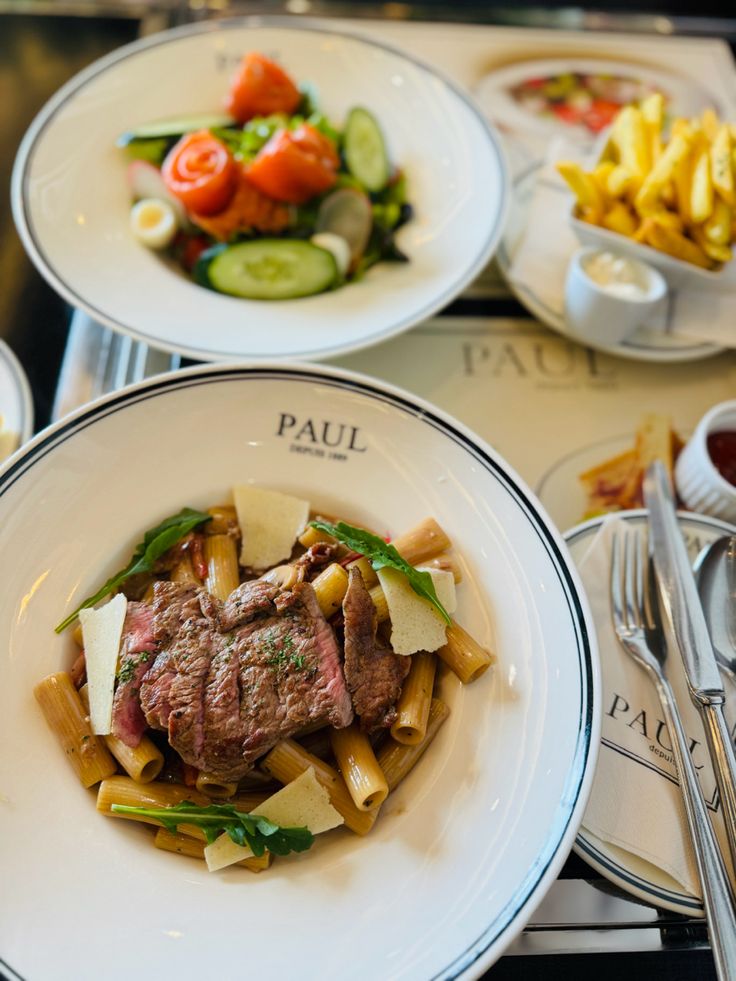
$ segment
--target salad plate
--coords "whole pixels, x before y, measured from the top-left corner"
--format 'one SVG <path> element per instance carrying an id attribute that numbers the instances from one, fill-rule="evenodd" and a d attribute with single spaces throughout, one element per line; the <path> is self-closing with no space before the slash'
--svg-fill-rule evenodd
<path id="1" fill-rule="evenodd" d="M 681 115 L 695 115 L 716 102 L 712 95 L 691 79 L 687 79 L 659 66 L 605 58 L 571 58 L 527 59 L 497 68 L 483 76 L 475 86 L 475 95 L 488 117 L 505 129 L 548 140 L 559 134 L 582 144 L 593 143 L 600 132 L 608 126 L 619 109 L 630 102 L 641 100 L 654 91 L 662 91 L 667 101 L 668 112 Z"/>
<path id="2" fill-rule="evenodd" d="M 29 384 L 22 366 L 11 349 L 4 341 L 0 340 L 0 461 L 11 454 L 19 445 L 29 440 L 33 432 L 33 403 Z"/>
<path id="3" fill-rule="evenodd" d="M 407 54 L 370 40 L 306 22 L 295 25 L 291 19 L 243 18 L 191 25 L 154 35 L 122 48 L 90 66 L 61 89 L 36 118 L 21 144 L 12 179 L 13 212 L 19 233 L 32 260 L 55 289 L 98 322 L 158 347 L 201 360 L 266 359 L 321 359 L 374 344 L 411 327 L 447 304 L 483 269 L 499 240 L 508 198 L 505 162 L 497 134 L 462 89 Z M 129 227 L 131 193 L 126 181 L 126 159 L 115 141 L 127 131 L 163 120 L 220 114 L 232 75 L 246 52 L 263 52 L 309 89 L 318 108 L 336 128 L 344 125 L 351 108 L 366 107 L 381 127 L 390 161 L 404 173 L 413 217 L 397 231 L 397 245 L 409 262 L 381 263 L 345 287 L 296 299 L 251 300 L 218 293 L 199 285 L 136 240 Z"/>
<path id="4" fill-rule="evenodd" d="M 657 867 L 629 851 L 598 837 L 583 825 L 579 830 L 574 847 L 575 852 L 610 882 L 647 903 L 687 916 L 704 916 L 701 900 L 687 892 L 676 880 Z M 734 532 L 733 526 L 718 519 L 703 515 L 679 512 L 677 517 L 687 545 L 689 555 L 693 563 L 702 549 L 716 539 Z M 580 563 L 603 523 L 604 518 L 595 518 L 569 529 L 564 536 L 574 561 Z M 646 525 L 647 513 L 643 510 L 618 512 L 617 517 L 627 522 L 642 526 Z M 639 766 L 639 761 L 632 755 L 631 767 Z M 629 820 L 635 824 L 636 815 Z M 622 658 L 629 656 L 621 651 Z"/>
<path id="5" fill-rule="evenodd" d="M 129 979 L 143 963 L 167 965 L 167 973 L 192 980 L 206 971 L 228 977 L 248 946 L 248 970 L 262 977 L 381 978 L 479 977 L 520 931 L 557 875 L 574 841 L 593 777 L 600 721 L 597 654 L 588 605 L 562 539 L 528 488 L 495 451 L 457 421 L 412 395 L 374 380 L 337 369 L 274 364 L 200 366 L 150 380 L 91 403 L 40 434 L 0 470 L 0 544 L 14 575 L 0 598 L 1 651 L 0 736 L 8 749 L 0 763 L 3 821 L 0 959 L 22 977 Z M 431 514 L 450 535 L 462 573 L 457 619 L 498 658 L 492 670 L 468 687 L 446 674 L 440 688 L 451 714 L 420 763 L 387 801 L 371 833 L 361 838 L 340 828 L 319 838 L 310 852 L 281 859 L 259 876 L 237 868 L 209 874 L 203 863 L 154 849 L 144 826 L 106 819 L 95 810 L 95 793 L 80 788 L 34 701 L 33 687 L 44 675 L 70 667 L 75 645 L 70 636 L 54 634 L 54 624 L 125 560 L 141 531 L 184 506 L 198 508 L 226 499 L 232 484 L 246 482 L 298 494 L 320 509 L 392 535 Z M 69 943 L 82 909 L 85 921 L 84 951 Z"/>

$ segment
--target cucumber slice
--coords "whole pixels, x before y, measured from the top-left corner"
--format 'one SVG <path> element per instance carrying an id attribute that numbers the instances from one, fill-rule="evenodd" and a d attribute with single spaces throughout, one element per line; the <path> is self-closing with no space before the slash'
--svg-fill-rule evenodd
<path id="1" fill-rule="evenodd" d="M 178 137 L 184 134 L 202 129 L 233 126 L 235 122 L 231 117 L 225 114 L 207 114 L 202 115 L 183 117 L 178 117 L 167 120 L 145 124 L 121 134 L 117 141 L 117 145 L 123 147 L 135 141 L 149 140 Z"/>
<path id="2" fill-rule="evenodd" d="M 383 189 L 389 180 L 391 169 L 382 132 L 376 119 L 367 109 L 356 107 L 349 112 L 343 136 L 343 147 L 346 164 L 350 172 L 369 192 L 374 193 Z"/>
<path id="3" fill-rule="evenodd" d="M 209 285 L 216 291 L 248 299 L 280 300 L 307 296 L 328 290 L 339 276 L 334 256 L 326 250 L 303 240 L 279 239 L 258 239 L 227 247 L 214 255 L 206 270 Z"/>

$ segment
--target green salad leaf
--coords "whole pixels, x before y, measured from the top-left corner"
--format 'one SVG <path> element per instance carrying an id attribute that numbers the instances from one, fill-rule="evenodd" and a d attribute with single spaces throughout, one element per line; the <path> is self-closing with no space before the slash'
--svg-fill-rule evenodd
<path id="1" fill-rule="evenodd" d="M 325 532 L 355 551 L 369 559 L 374 570 L 385 568 L 393 568 L 403 573 L 407 578 L 413 590 L 421 597 L 428 600 L 438 611 L 448 625 L 452 622 L 450 616 L 439 601 L 431 575 L 427 572 L 415 569 L 402 557 L 394 546 L 368 531 L 354 527 L 341 521 L 334 525 L 324 521 L 317 520 L 310 522 L 311 526 Z"/>
<path id="2" fill-rule="evenodd" d="M 111 805 L 111 811 L 115 812 L 153 818 L 171 833 L 175 833 L 180 825 L 196 826 L 202 830 L 208 844 L 212 844 L 225 831 L 234 843 L 241 846 L 249 846 L 255 856 L 261 857 L 267 849 L 274 854 L 283 856 L 292 852 L 300 852 L 310 849 L 315 837 L 306 827 L 282 827 L 266 818 L 240 811 L 233 804 L 214 804 L 202 806 L 186 800 L 176 805 L 162 808 L 149 808 L 115 804 Z"/>
<path id="3" fill-rule="evenodd" d="M 223 127 L 213 127 L 210 131 L 219 141 L 223 143 L 236 159 L 246 164 L 254 159 L 263 147 L 278 130 L 295 130 L 305 122 L 332 140 L 339 148 L 340 134 L 322 113 L 316 111 L 306 115 L 298 114 L 289 116 L 283 113 L 275 113 L 268 116 L 258 116 L 251 119 L 241 128 Z"/>
<path id="4" fill-rule="evenodd" d="M 55 628 L 55 633 L 60 633 L 74 621 L 80 611 L 94 605 L 132 576 L 138 574 L 152 571 L 155 562 L 159 558 L 182 538 L 197 526 L 211 519 L 211 515 L 188 508 L 184 508 L 176 514 L 167 518 L 155 527 L 146 531 L 143 540 L 138 544 L 128 565 L 112 577 L 93 595 L 84 600 L 80 605 Z"/>

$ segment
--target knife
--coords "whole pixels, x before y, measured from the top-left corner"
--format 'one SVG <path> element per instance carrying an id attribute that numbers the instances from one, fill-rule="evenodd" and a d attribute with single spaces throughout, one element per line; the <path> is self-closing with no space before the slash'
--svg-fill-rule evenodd
<path id="1" fill-rule="evenodd" d="M 733 865 L 736 869 L 736 759 L 723 711 L 725 694 L 686 548 L 678 523 L 669 477 L 661 461 L 654 461 L 646 472 L 643 486 L 645 503 L 649 513 L 649 539 L 662 606 L 666 613 L 683 660 L 691 697 L 703 720 L 709 753 L 714 768 Z"/>

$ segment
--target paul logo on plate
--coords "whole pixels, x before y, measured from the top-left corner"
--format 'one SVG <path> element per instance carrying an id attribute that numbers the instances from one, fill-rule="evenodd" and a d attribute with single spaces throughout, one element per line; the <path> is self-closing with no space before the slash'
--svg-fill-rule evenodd
<path id="1" fill-rule="evenodd" d="M 276 436 L 291 440 L 290 451 L 347 462 L 349 453 L 364 453 L 368 448 L 362 436 L 359 427 L 332 420 L 325 420 L 308 417 L 298 417 L 292 414 L 281 412 L 279 418 Z"/>

